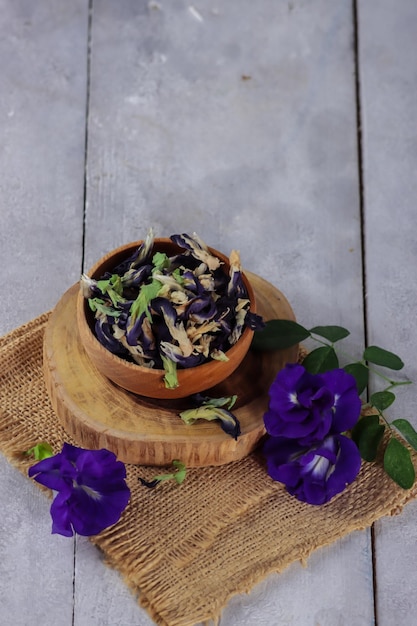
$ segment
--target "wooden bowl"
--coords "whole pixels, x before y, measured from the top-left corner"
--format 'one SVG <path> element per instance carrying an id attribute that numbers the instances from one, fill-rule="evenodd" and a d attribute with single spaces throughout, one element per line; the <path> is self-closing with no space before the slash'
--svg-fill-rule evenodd
<path id="1" fill-rule="evenodd" d="M 183 398 L 210 388 L 226 379 L 240 364 L 249 350 L 253 335 L 253 331 L 246 327 L 238 341 L 227 351 L 228 361 L 212 360 L 192 368 L 178 369 L 178 387 L 172 390 L 165 387 L 164 378 L 165 370 L 147 368 L 128 361 L 110 352 L 99 342 L 94 333 L 94 316 L 80 290 L 77 299 L 77 323 L 82 344 L 89 357 L 101 374 L 124 389 L 144 397 L 163 399 Z M 110 271 L 135 251 L 141 242 L 128 243 L 110 252 L 100 259 L 87 273 L 92 278 L 99 279 L 106 271 Z M 169 257 L 184 251 L 167 238 L 155 239 L 154 252 L 165 252 Z M 250 310 L 255 313 L 256 307 L 254 292 L 246 276 L 242 272 L 242 276 L 250 301 Z M 222 269 L 227 275 L 229 270 L 229 259 L 219 251 L 209 247 L 210 252 L 223 262 Z"/>

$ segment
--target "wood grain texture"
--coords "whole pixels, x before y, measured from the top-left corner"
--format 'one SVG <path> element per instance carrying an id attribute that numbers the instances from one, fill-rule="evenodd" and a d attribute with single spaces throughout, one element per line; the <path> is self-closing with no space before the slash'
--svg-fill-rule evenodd
<path id="1" fill-rule="evenodd" d="M 284 291 L 302 325 L 338 323 L 352 330 L 346 350 L 357 355 L 363 344 L 363 308 L 354 49 L 354 22 L 351 2 L 329 0 L 281 2 L 240 0 L 215 5 L 209 0 L 187 3 L 92 0 L 90 99 L 87 103 L 87 46 L 88 4 L 86 0 L 0 0 L 1 115 L 0 136 L 0 186 L 1 196 L 0 262 L 5 270 L 5 284 L 0 301 L 0 329 L 2 333 L 54 306 L 65 290 L 78 279 L 82 259 L 85 113 L 89 104 L 84 269 L 112 247 L 143 237 L 151 224 L 160 236 L 195 229 L 211 245 L 227 252 L 238 246 L 244 265 Z M 415 381 L 417 370 L 409 356 L 416 351 L 415 316 L 415 185 L 416 17 L 414 0 L 394 4 L 381 0 L 376 11 L 372 3 L 358 3 L 360 93 L 364 179 L 366 268 L 369 340 L 399 352 L 407 363 L 407 374 Z M 76 540 L 75 579 L 73 542 L 50 534 L 49 501 L 1 458 L 0 585 L 0 623 L 26 626 L 29 620 L 48 626 L 150 626 L 151 622 L 115 572 L 105 567 L 98 552 L 83 538 Z M 372 549 L 368 531 L 357 533 L 311 556 L 306 569 L 296 564 L 279 576 L 272 576 L 247 595 L 234 598 L 221 619 L 220 626 L 257 625 L 321 626 L 414 624 L 416 573 L 412 555 L 416 537 L 415 505 L 409 505 L 402 516 L 376 524 L 376 619 L 373 604 Z M 414 395 L 403 390 L 395 405 L 396 416 L 414 419 L 417 407 Z"/>
<path id="2" fill-rule="evenodd" d="M 363 344 L 363 313 L 358 170 L 357 157 L 352 3 L 323 0 L 314 3 L 232 2 L 216 7 L 206 0 L 195 7 L 203 21 L 197 20 L 186 2 L 160 3 L 151 9 L 129 2 L 102 1 L 94 5 L 92 31 L 91 86 L 87 191 L 85 270 L 110 248 L 144 236 L 151 225 L 159 237 L 178 232 L 197 231 L 209 245 L 226 252 L 239 247 L 243 265 L 283 290 L 293 306 L 296 317 L 303 324 L 335 323 L 347 326 L 353 334 L 346 343 L 355 355 Z M 310 625 L 314 615 L 333 626 L 332 616 L 351 615 L 370 624 L 373 618 L 372 570 L 369 533 L 357 534 L 327 550 L 320 559 L 314 560 L 307 573 L 296 567 L 267 586 L 267 600 L 259 602 L 256 594 L 239 598 L 221 626 L 235 626 L 239 624 L 276 623 L 277 606 L 289 625 Z M 112 593 L 99 589 L 101 608 L 95 623 L 105 622 Z M 79 567 L 76 586 L 86 586 L 88 573 Z M 86 592 L 77 615 L 80 622 L 88 604 Z M 323 600 L 323 572 L 326 576 L 326 592 Z"/>
<path id="3" fill-rule="evenodd" d="M 0 182 L 2 227 L 0 231 L 0 264 L 7 269 L 7 282 L 10 287 L 3 292 L 1 324 L 5 332 L 53 307 L 58 297 L 79 277 L 82 250 L 85 121 L 87 28 L 88 18 L 86 3 L 82 0 L 72 2 L 45 0 L 35 4 L 29 0 L 1 1 L 0 8 L 0 56 L 4 61 L 0 75 L 0 90 L 2 94 L 0 136 Z"/>
<path id="4" fill-rule="evenodd" d="M 417 258 L 416 232 L 417 222 L 417 130 L 415 108 L 417 97 L 416 34 L 417 24 L 417 4 L 411 0 L 406 0 L 397 6 L 383 0 L 375 13 L 367 3 L 359 3 L 362 111 L 363 129 L 365 229 L 368 330 L 369 342 L 393 351 L 400 355 L 406 365 L 394 378 L 408 378 L 415 383 L 417 379 L 417 334 L 415 321 L 417 308 L 416 274 Z M 415 548 L 417 536 L 416 503 L 412 503 L 399 517 L 378 521 L 375 528 L 376 606 L 379 626 L 403 625 L 412 626 L 416 623 L 417 602 L 414 590 L 417 585 L 417 571 L 415 565 Z M 388 410 L 390 419 L 407 418 L 417 429 L 417 397 L 413 386 L 395 390 L 397 400 Z M 370 391 L 380 390 L 382 382 L 375 377 Z"/>
<path id="5" fill-rule="evenodd" d="M 119 387 L 100 373 L 85 350 L 76 320 L 76 307 L 79 288 L 77 283 L 63 296 L 53 312 L 45 333 L 44 348 L 44 368 L 46 384 L 55 412 L 66 430 L 82 447 L 94 449 L 107 448 L 113 452 L 124 462 L 146 465 L 170 465 L 173 459 L 179 459 L 188 467 L 220 465 L 239 460 L 252 452 L 265 432 L 262 416 L 268 407 L 269 387 L 277 372 L 289 362 L 297 362 L 298 347 L 294 346 L 286 350 L 260 353 L 249 351 L 239 367 L 223 381 L 205 391 L 211 397 L 222 397 L 236 394 L 238 399 L 233 411 L 240 424 L 241 433 L 236 440 L 225 433 L 217 423 L 202 420 L 190 426 L 185 425 L 177 414 L 191 406 L 185 397 L 177 400 L 155 400 L 131 393 Z M 266 319 L 295 319 L 290 305 L 282 293 L 259 277 L 249 273 L 248 277 L 260 303 L 257 311 Z M 196 368 L 197 377 L 200 371 L 204 366 Z"/>
<path id="6" fill-rule="evenodd" d="M 53 307 L 63 291 L 79 277 L 82 249 L 87 31 L 88 13 L 85 0 L 43 0 L 35 3 L 30 0 L 0 0 L 0 93 L 0 192 L 1 196 L 0 261 L 4 280 L 0 305 L 0 330 L 2 334 Z M 71 626 L 73 611 L 74 541 L 51 535 L 50 503 L 40 491 L 0 456 L 0 598 L 0 623 L 25 626 L 29 623 Z"/>

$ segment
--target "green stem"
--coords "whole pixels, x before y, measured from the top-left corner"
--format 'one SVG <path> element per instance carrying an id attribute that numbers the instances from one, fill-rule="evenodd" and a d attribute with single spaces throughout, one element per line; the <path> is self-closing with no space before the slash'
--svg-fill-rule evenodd
<path id="1" fill-rule="evenodd" d="M 396 381 L 391 381 L 391 385 L 385 389 L 388 390 L 389 390 L 396 387 L 404 385 L 408 385 L 412 384 L 412 381 L 402 381 L 394 382 Z"/>
<path id="2" fill-rule="evenodd" d="M 412 384 L 412 381 L 394 381 L 369 365 L 366 361 L 362 360 L 357 362 L 359 362 L 365 366 L 370 372 L 378 376 L 390 385 L 384 390 L 387 391 L 398 386 Z M 324 341 L 310 334 L 310 338 L 322 345 L 328 347 L 335 349 L 335 344 L 330 342 Z M 351 361 L 352 356 L 342 350 L 338 349 L 338 353 Z"/>
<path id="3" fill-rule="evenodd" d="M 318 338 L 314 336 L 310 333 L 310 338 L 326 347 L 334 347 L 334 344 L 326 341 L 321 340 L 323 339 L 318 339 Z"/>
<path id="4" fill-rule="evenodd" d="M 318 343 L 322 344 L 323 346 L 330 347 L 334 349 L 335 349 L 335 343 L 333 342 L 324 341 L 310 334 L 311 339 L 312 339 Z M 338 347 L 337 352 L 338 350 L 338 354 L 350 360 L 352 359 L 351 355 L 350 355 L 346 352 L 342 350 Z"/>
<path id="5" fill-rule="evenodd" d="M 369 403 L 365 403 L 362 405 L 362 409 L 367 409 L 367 408 L 376 410 L 379 416 L 385 424 L 391 431 L 393 430 L 391 425 L 385 417 L 382 411 L 378 409 L 370 403 L 368 402 Z"/>
<path id="6" fill-rule="evenodd" d="M 387 427 L 391 430 L 392 430 L 391 426 L 387 419 L 385 417 L 382 411 L 378 410 L 379 417 L 381 418 Z"/>

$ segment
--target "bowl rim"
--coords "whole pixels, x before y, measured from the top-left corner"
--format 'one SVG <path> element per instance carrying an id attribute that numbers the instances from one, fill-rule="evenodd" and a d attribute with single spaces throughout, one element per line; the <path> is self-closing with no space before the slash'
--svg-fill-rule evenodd
<path id="1" fill-rule="evenodd" d="M 88 302 L 79 289 L 77 297 L 77 316 L 78 324 L 82 324 L 89 329 L 89 338 L 94 344 L 95 348 L 108 359 L 113 359 L 122 366 L 132 370 L 132 372 L 142 373 L 148 376 L 153 376 L 159 380 L 165 373 L 164 369 L 149 368 L 127 360 L 107 350 L 96 337 L 88 321 L 87 313 L 89 313 Z M 115 256 L 124 255 L 137 248 L 144 240 L 137 241 L 128 243 L 111 250 L 98 260 L 85 274 L 92 278 L 98 278 L 95 275 L 105 263 Z M 245 325 L 245 327 L 242 334 L 236 343 L 229 348 L 225 353 L 230 359 L 241 347 L 243 340 L 248 341 L 248 350 L 254 331 Z M 222 361 L 212 359 L 198 365 L 188 368 L 177 368 L 177 375 L 180 383 L 181 376 L 186 372 L 197 369 L 203 375 L 206 370 L 214 366 L 219 367 Z M 242 279 L 245 285 L 250 303 L 249 309 L 252 313 L 256 313 L 256 301 L 254 291 L 250 282 L 242 269 Z M 226 255 L 211 246 L 207 246 L 209 251 L 224 263 L 230 264 L 229 259 Z M 154 242 L 158 247 L 167 244 L 177 247 L 179 250 L 183 250 L 169 238 L 155 238 Z"/>

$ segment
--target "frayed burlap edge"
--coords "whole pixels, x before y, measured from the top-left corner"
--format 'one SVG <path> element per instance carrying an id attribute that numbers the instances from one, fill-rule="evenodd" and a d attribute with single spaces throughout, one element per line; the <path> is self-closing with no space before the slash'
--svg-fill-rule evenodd
<path id="1" fill-rule="evenodd" d="M 406 492 L 390 481 L 380 464 L 364 464 L 356 482 L 323 507 L 313 507 L 299 502 L 267 476 L 261 457 L 254 453 L 244 460 L 222 467 L 189 470 L 184 484 L 165 483 L 152 492 L 140 486 L 138 477 L 152 478 L 156 469 L 127 465 L 128 482 L 131 489 L 131 500 L 120 521 L 91 540 L 103 553 L 105 562 L 117 569 L 142 606 L 159 626 L 192 626 L 199 622 L 219 619 L 222 609 L 233 595 L 246 592 L 272 572 L 281 572 L 293 561 L 305 562 L 313 551 L 334 541 L 352 531 L 366 528 L 382 516 L 399 513 L 407 502 L 416 496 L 417 487 Z M 0 450 L 25 475 L 32 461 L 21 452 L 42 441 L 48 440 L 58 452 L 65 440 L 74 443 L 65 433 L 52 409 L 44 386 L 42 370 L 42 339 L 49 314 L 46 313 L 0 339 Z M 300 361 L 305 354 L 300 350 Z"/>

